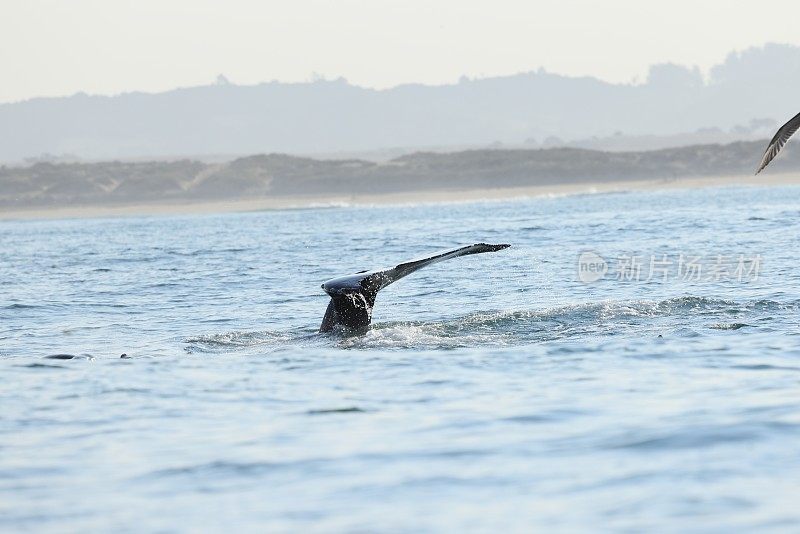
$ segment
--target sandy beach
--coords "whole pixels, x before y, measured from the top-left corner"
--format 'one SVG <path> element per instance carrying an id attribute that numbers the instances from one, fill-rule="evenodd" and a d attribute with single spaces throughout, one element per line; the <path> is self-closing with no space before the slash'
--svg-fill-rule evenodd
<path id="1" fill-rule="evenodd" d="M 610 181 L 557 185 L 440 190 L 429 190 L 416 192 L 336 195 L 286 195 L 236 200 L 192 202 L 146 203 L 131 204 L 66 206 L 0 211 L 0 220 L 50 219 L 63 218 L 96 218 L 109 217 L 217 213 L 330 207 L 490 201 L 538 197 L 648 190 L 741 186 L 775 186 L 800 185 L 800 173 L 776 173 L 756 176 L 749 175 L 710 177 L 691 177 L 667 180 Z"/>

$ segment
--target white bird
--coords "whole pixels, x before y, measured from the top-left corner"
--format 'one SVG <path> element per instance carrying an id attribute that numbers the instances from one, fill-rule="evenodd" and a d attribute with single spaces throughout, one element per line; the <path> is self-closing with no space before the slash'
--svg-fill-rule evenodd
<path id="1" fill-rule="evenodd" d="M 760 164 L 755 174 L 759 174 L 777 155 L 789 139 L 800 127 L 800 113 L 798 113 L 778 130 L 770 142 L 763 156 Z"/>

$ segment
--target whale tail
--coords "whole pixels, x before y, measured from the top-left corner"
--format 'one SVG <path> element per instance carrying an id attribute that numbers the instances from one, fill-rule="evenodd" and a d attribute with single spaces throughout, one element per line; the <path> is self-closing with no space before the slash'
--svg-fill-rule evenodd
<path id="1" fill-rule="evenodd" d="M 350 275 L 332 279 L 322 284 L 322 288 L 331 298 L 320 328 L 320 333 L 329 332 L 339 325 L 351 331 L 361 332 L 367 329 L 371 321 L 372 311 L 378 291 L 398 280 L 422 268 L 435 263 L 466 255 L 498 251 L 509 247 L 511 245 L 479 243 L 451 250 L 441 252 L 431 256 L 402 263 L 394 267 L 370 271 L 364 271 Z"/>

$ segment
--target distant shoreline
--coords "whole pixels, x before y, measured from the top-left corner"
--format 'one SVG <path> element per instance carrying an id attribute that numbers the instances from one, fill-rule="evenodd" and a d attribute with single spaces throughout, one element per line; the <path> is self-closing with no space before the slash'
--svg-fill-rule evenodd
<path id="1" fill-rule="evenodd" d="M 73 218 L 93 218 L 226 213 L 355 206 L 451 203 L 510 200 L 514 199 L 618 192 L 730 187 L 737 186 L 775 186 L 800 185 L 800 172 L 758 175 L 746 175 L 665 179 L 604 181 L 516 187 L 445 189 L 392 193 L 288 195 L 266 196 L 262 198 L 218 201 L 156 202 L 129 204 L 44 207 L 13 209 L 3 209 L 0 213 L 0 220 L 27 220 Z"/>
<path id="2" fill-rule="evenodd" d="M 343 205 L 370 205 L 468 201 L 670 187 L 696 187 L 740 184 L 795 183 L 800 175 L 800 151 L 789 147 L 762 177 L 752 177 L 753 162 L 759 160 L 765 142 L 739 142 L 726 145 L 698 145 L 653 151 L 616 153 L 567 148 L 532 150 L 475 150 L 447 153 L 415 153 L 381 163 L 359 160 L 320 160 L 283 154 L 257 154 L 222 163 L 211 164 L 192 160 L 135 162 L 115 161 L 91 163 L 38 163 L 28 167 L 0 167 L 0 218 L 89 217 L 182 213 L 238 212 Z"/>

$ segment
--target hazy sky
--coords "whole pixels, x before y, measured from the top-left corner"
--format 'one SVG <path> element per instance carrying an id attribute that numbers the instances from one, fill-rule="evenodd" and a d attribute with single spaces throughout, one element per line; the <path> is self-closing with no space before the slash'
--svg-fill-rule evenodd
<path id="1" fill-rule="evenodd" d="M 133 90 L 156 91 L 211 82 L 220 72 L 239 85 L 272 80 L 306 81 L 315 73 L 331 78 L 343 76 L 356 85 L 385 87 L 407 82 L 435 84 L 455 81 L 460 75 L 489 76 L 539 69 L 570 75 L 593 75 L 609 81 L 625 82 L 644 78 L 649 64 L 666 61 L 706 68 L 723 60 L 727 52 L 775 41 L 800 45 L 800 0 L 743 1 L 729 0 L 557 0 L 540 1 L 398 0 L 285 0 L 280 2 L 237 0 L 0 0 L 0 103 L 38 96 L 81 92 L 110 94 Z"/>

